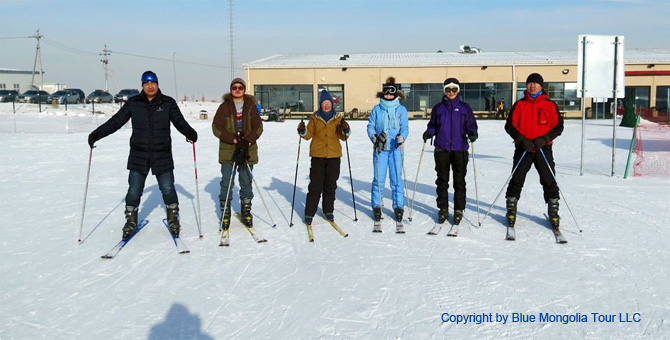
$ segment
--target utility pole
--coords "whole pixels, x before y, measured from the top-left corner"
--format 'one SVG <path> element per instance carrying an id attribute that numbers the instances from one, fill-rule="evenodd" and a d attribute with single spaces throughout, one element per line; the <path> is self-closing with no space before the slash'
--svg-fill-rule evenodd
<path id="1" fill-rule="evenodd" d="M 99 55 L 104 56 L 101 60 L 105 73 L 105 91 L 108 91 L 108 64 L 109 60 L 108 57 L 111 53 L 111 50 L 108 50 L 106 44 L 104 46 L 103 53 Z"/>
<path id="2" fill-rule="evenodd" d="M 174 74 L 175 90 L 175 99 L 178 103 L 179 101 L 178 91 L 177 84 L 177 78 L 176 73 L 175 58 L 176 52 L 173 52 L 173 70 Z"/>
<path id="3" fill-rule="evenodd" d="M 31 38 L 35 38 L 37 39 L 37 43 L 35 59 L 34 64 L 31 81 L 31 89 L 33 89 L 35 84 L 34 80 L 36 68 L 38 60 L 39 60 L 39 65 L 40 83 L 41 85 L 40 90 L 43 89 L 44 84 L 43 77 L 43 68 L 41 56 L 41 51 L 40 40 L 43 36 L 39 33 L 39 29 L 38 29 L 35 36 L 31 36 Z"/>
<path id="4" fill-rule="evenodd" d="M 230 48 L 230 72 L 231 82 L 233 78 L 234 80 L 234 58 L 233 37 L 233 0 L 229 0 L 229 18 Z"/>

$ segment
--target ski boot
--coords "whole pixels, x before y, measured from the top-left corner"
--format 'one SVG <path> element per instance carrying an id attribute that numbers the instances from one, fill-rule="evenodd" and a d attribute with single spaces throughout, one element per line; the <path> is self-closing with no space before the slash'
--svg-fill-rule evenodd
<path id="1" fill-rule="evenodd" d="M 394 210 L 395 218 L 397 223 L 401 223 L 403 219 L 403 216 L 404 212 L 403 208 L 397 207 Z"/>
<path id="2" fill-rule="evenodd" d="M 559 229 L 560 218 L 558 214 L 559 208 L 558 198 L 550 198 L 547 203 L 548 203 L 548 215 L 551 225 L 554 229 Z"/>
<path id="3" fill-rule="evenodd" d="M 221 226 L 223 231 L 229 229 L 231 216 L 231 201 L 229 200 L 228 202 L 224 201 L 220 201 L 221 214 L 222 218 Z M 225 206 L 225 211 L 224 209 Z"/>
<path id="4" fill-rule="evenodd" d="M 175 237 L 179 237 L 180 229 L 181 228 L 179 220 L 179 210 L 178 203 L 174 203 L 166 206 L 167 210 L 167 220 L 169 229 L 171 234 Z"/>
<path id="5" fill-rule="evenodd" d="M 507 211 L 506 216 L 508 224 L 508 226 L 513 228 L 515 224 L 516 220 L 517 208 L 518 199 L 515 197 L 507 197 L 506 200 L 506 205 Z"/>
<path id="6" fill-rule="evenodd" d="M 248 228 L 253 227 L 253 218 L 251 212 L 251 206 L 252 206 L 250 198 L 245 198 L 241 200 L 241 214 L 243 222 Z"/>
<path id="7" fill-rule="evenodd" d="M 313 216 L 305 216 L 305 224 L 309 226 L 311 226 L 313 222 Z"/>
<path id="8" fill-rule="evenodd" d="M 123 231 L 122 240 L 126 241 L 135 234 L 137 230 L 138 214 L 138 208 L 131 206 L 125 206 L 125 214 L 126 222 L 122 230 Z"/>
<path id="9" fill-rule="evenodd" d="M 374 219 L 373 232 L 377 233 L 381 233 L 382 231 L 381 226 L 382 212 L 381 207 L 374 207 L 373 209 Z"/>
<path id="10" fill-rule="evenodd" d="M 458 226 L 461 221 L 463 216 L 463 211 L 461 210 L 456 210 L 454 211 L 453 220 L 453 224 Z"/>
<path id="11" fill-rule="evenodd" d="M 324 214 L 327 220 L 331 221 L 329 222 L 334 222 L 334 214 L 332 213 L 328 213 Z"/>
<path id="12" fill-rule="evenodd" d="M 438 214 L 438 222 L 439 224 L 443 224 L 448 218 L 448 208 L 440 208 Z"/>

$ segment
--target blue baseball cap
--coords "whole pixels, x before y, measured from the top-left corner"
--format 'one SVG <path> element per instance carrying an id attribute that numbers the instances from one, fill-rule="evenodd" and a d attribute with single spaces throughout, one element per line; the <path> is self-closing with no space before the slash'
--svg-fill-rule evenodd
<path id="1" fill-rule="evenodd" d="M 158 79 L 156 74 L 152 71 L 146 71 L 142 74 L 141 81 L 142 85 L 150 81 L 157 84 L 158 83 Z"/>

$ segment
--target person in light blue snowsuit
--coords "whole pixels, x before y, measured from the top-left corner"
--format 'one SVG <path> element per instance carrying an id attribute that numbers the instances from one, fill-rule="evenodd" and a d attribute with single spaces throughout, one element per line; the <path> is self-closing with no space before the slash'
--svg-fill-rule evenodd
<path id="1" fill-rule="evenodd" d="M 397 222 L 401 222 L 403 217 L 405 196 L 403 179 L 404 143 L 408 135 L 408 111 L 401 103 L 406 97 L 398 88 L 393 77 L 389 77 L 381 90 L 377 95 L 380 99 L 380 103 L 374 107 L 370 115 L 367 127 L 368 136 L 374 145 L 373 152 L 374 177 L 371 190 L 372 204 L 375 222 L 379 222 L 382 216 L 381 195 L 384 189 L 387 170 L 388 169 L 392 194 L 394 213 Z"/>

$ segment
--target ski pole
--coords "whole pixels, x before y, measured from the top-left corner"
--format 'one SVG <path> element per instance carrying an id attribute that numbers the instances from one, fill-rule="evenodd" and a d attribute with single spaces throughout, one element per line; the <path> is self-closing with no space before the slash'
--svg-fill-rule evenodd
<path id="1" fill-rule="evenodd" d="M 545 154 L 541 148 L 539 148 L 540 152 L 546 163 L 556 183 L 559 190 L 560 195 L 562 196 L 566 206 L 578 229 L 580 233 L 584 231 L 579 227 L 579 226 L 575 217 L 571 210 L 563 192 L 560 190 L 560 186 L 558 186 L 558 183 L 555 174 L 553 170 L 549 164 L 548 160 L 545 155 Z"/>
<path id="2" fill-rule="evenodd" d="M 403 197 L 406 197 L 407 193 L 408 193 L 406 177 L 406 174 L 404 162 L 404 145 L 401 150 L 401 155 L 402 173 L 402 177 L 404 184 L 404 190 Z"/>
<path id="3" fill-rule="evenodd" d="M 413 192 L 409 212 L 409 216 L 408 220 L 411 222 L 412 221 L 412 217 L 414 201 L 416 192 L 417 184 L 422 158 L 425 150 L 426 142 L 428 140 L 424 140 L 418 163 L 416 175 L 415 179 Z"/>
<path id="4" fill-rule="evenodd" d="M 293 219 L 294 206 L 296 190 L 298 169 L 299 163 L 300 149 L 302 138 L 303 137 L 299 135 L 299 140 L 297 152 L 296 166 L 294 182 L 293 196 L 292 199 L 292 206 L 290 222 L 289 227 L 292 227 L 293 225 L 292 221 Z M 303 121 L 301 118 L 301 123 L 303 123 Z"/>
<path id="5" fill-rule="evenodd" d="M 275 228 L 276 224 L 272 216 L 264 199 L 262 192 L 256 182 L 249 165 L 245 163 L 247 167 L 247 169 L 256 189 L 260 196 L 262 202 L 268 215 L 270 218 L 272 223 L 272 227 Z"/>
<path id="6" fill-rule="evenodd" d="M 478 193 L 477 179 L 477 175 L 475 163 L 475 155 L 474 142 L 471 142 L 472 152 L 472 160 L 474 176 L 475 185 L 476 199 L 477 204 L 478 222 L 479 226 L 481 226 L 480 219 L 480 207 Z"/>
<path id="7" fill-rule="evenodd" d="M 84 197 L 83 202 L 81 220 L 80 225 L 80 229 L 78 241 L 79 242 L 83 241 L 81 240 L 83 229 L 83 225 L 87 195 L 89 184 L 90 173 L 92 160 L 92 152 L 94 147 L 90 147 L 89 157 L 87 171 L 85 189 Z"/>
<path id="8" fill-rule="evenodd" d="M 348 137 L 345 141 L 346 148 L 347 154 L 348 165 L 350 177 L 350 181 L 352 194 L 352 199 L 354 211 L 355 218 L 354 221 L 358 221 L 357 216 L 354 191 L 353 181 L 350 162 L 350 158 L 348 144 Z"/>
<path id="9" fill-rule="evenodd" d="M 481 225 L 488 215 L 491 209 L 499 197 L 502 192 L 505 188 L 518 168 L 521 162 L 527 153 L 528 152 L 524 150 L 523 154 L 522 155 L 514 168 L 503 186 L 491 205 L 487 211 L 484 217 L 479 223 L 480 227 Z"/>
<path id="10" fill-rule="evenodd" d="M 223 226 L 224 216 L 225 212 L 228 207 L 229 198 L 232 191 L 232 184 L 236 169 L 237 166 L 235 162 L 233 162 L 232 165 L 231 175 L 230 178 L 225 202 L 221 213 L 222 213 L 220 225 L 220 232 L 224 233 L 223 232 Z"/>
<path id="11" fill-rule="evenodd" d="M 203 238 L 203 235 L 201 229 L 201 214 L 200 205 L 199 192 L 198 177 L 197 166 L 196 155 L 195 142 L 192 143 L 193 153 L 194 166 L 195 178 L 196 190 L 197 212 L 197 223 L 199 234 L 199 238 Z"/>

